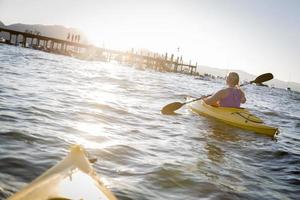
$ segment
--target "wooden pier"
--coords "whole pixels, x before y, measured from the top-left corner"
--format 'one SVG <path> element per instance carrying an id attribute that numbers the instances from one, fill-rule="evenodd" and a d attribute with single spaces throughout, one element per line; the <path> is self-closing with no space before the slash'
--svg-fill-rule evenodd
<path id="1" fill-rule="evenodd" d="M 26 32 L 22 32 L 3 28 L 0 27 L 0 32 L 4 32 L 8 33 L 9 37 L 10 38 L 6 39 L 4 43 L 11 45 L 21 46 L 27 48 L 31 48 L 45 51 L 50 52 L 64 54 L 68 55 L 69 51 L 82 52 L 91 46 L 83 44 L 55 38 L 34 34 Z"/>
<path id="2" fill-rule="evenodd" d="M 111 61 L 114 60 L 120 63 L 138 67 L 139 68 L 146 69 L 148 68 L 164 72 L 172 72 L 189 74 L 193 75 L 197 74 L 196 70 L 198 64 L 192 65 L 190 60 L 189 63 L 185 63 L 182 58 L 182 56 L 175 58 L 173 54 L 169 56 L 167 53 L 161 55 L 156 53 L 142 52 L 137 53 L 133 50 L 124 52 L 125 51 L 119 51 L 102 48 L 97 47 L 93 45 L 84 44 L 40 35 L 26 32 L 22 32 L 3 28 L 0 27 L 0 33 L 4 32 L 8 34 L 8 38 L 1 42 L 4 43 L 19 46 L 27 48 L 31 48 L 47 52 L 52 53 L 75 57 L 80 59 L 91 60 Z"/>

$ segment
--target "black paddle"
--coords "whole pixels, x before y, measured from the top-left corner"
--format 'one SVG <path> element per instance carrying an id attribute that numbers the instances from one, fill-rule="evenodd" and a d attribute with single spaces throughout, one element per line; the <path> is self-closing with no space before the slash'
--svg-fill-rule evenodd
<path id="1" fill-rule="evenodd" d="M 192 102 L 200 100 L 209 96 L 211 96 L 212 95 L 207 95 L 191 100 L 192 101 L 187 101 L 183 103 L 179 102 L 174 102 L 167 105 L 162 108 L 161 111 L 162 114 L 174 114 L 174 110 L 175 111 L 179 109 L 184 105 Z M 274 78 L 273 77 L 272 73 L 266 73 L 257 77 L 255 80 L 251 81 L 248 83 L 240 85 L 241 86 L 245 86 L 245 85 L 254 83 L 259 84 L 270 80 Z"/>

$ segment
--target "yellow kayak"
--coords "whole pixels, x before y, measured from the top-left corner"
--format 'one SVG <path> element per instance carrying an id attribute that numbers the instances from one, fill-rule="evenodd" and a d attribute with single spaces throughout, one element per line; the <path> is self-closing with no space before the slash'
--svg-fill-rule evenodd
<path id="1" fill-rule="evenodd" d="M 214 107 L 206 104 L 203 100 L 198 100 L 200 101 L 195 101 L 187 104 L 190 109 L 194 112 L 198 114 L 209 116 L 215 118 L 224 122 L 231 125 L 258 133 L 274 137 L 274 136 L 278 134 L 278 128 L 272 127 L 265 124 L 264 124 L 262 120 L 256 116 L 250 113 L 247 109 L 243 108 L 236 108 Z M 186 101 L 190 101 L 194 99 L 195 98 L 187 97 Z"/>
<path id="2" fill-rule="evenodd" d="M 21 190 L 9 198 L 9 200 L 67 200 L 71 199 L 80 200 L 117 200 L 115 196 L 101 183 L 96 173 L 92 167 L 82 147 L 77 145 L 72 147 L 71 148 L 70 153 L 64 159 L 54 166 L 48 170 L 43 174 Z"/>

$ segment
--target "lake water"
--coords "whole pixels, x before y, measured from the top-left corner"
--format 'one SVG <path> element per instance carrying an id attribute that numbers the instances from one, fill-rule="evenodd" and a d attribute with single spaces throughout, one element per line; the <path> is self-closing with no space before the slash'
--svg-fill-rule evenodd
<path id="1" fill-rule="evenodd" d="M 191 76 L 172 73 L 164 73 L 148 70 L 142 70 L 114 63 L 84 61 L 68 57 L 0 44 L 0 199 L 4 199 L 17 191 L 59 161 L 66 155 L 71 144 L 80 144 L 85 147 L 89 154 L 99 159 L 94 167 L 107 187 L 120 199 L 267 199 L 300 199 L 300 94 L 280 89 L 250 86 L 243 87 L 248 100 L 245 106 L 272 126 L 279 127 L 280 133 L 277 140 L 233 127 L 203 116 L 197 116 L 184 107 L 175 116 L 161 115 L 160 110 L 164 105 L 176 101 L 184 101 L 185 95 L 198 96 L 211 93 L 223 87 L 223 83 L 219 82 L 198 80 Z"/>

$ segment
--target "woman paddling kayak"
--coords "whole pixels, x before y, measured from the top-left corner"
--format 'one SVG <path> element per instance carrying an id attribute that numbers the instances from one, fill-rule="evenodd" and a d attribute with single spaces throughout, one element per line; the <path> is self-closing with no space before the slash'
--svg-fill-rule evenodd
<path id="1" fill-rule="evenodd" d="M 244 93 L 239 87 L 239 75 L 235 72 L 230 72 L 227 77 L 226 79 L 226 83 L 228 87 L 217 92 L 204 100 L 206 104 L 214 106 L 224 107 L 228 107 L 239 108 L 241 103 L 245 103 L 246 102 L 246 98 Z"/>
<path id="2" fill-rule="evenodd" d="M 200 115 L 208 116 L 214 118 L 223 122 L 227 124 L 247 130 L 266 135 L 273 137 L 279 133 L 278 128 L 274 127 L 264 124 L 263 120 L 253 114 L 245 108 L 241 109 L 240 104 L 246 102 L 245 94 L 239 87 L 239 78 L 238 73 L 232 72 L 227 75 L 226 82 L 228 87 L 219 91 L 213 95 L 205 99 L 194 98 L 188 97 L 186 100 L 188 107 L 194 112 Z M 251 82 L 259 82 L 266 79 L 270 78 L 269 74 L 260 76 Z"/>

